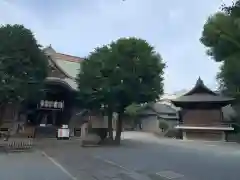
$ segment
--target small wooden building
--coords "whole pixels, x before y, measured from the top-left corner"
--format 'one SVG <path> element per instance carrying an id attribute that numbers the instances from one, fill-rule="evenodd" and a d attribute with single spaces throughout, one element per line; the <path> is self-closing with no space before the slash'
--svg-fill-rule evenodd
<path id="1" fill-rule="evenodd" d="M 222 108 L 232 103 L 234 99 L 230 98 L 221 96 L 212 91 L 204 85 L 203 81 L 199 78 L 196 83 L 196 84 L 190 91 L 176 99 L 172 100 L 172 103 L 176 106 L 181 108 L 180 113 L 180 124 L 174 127 L 182 131 L 182 135 L 183 139 L 194 139 L 218 141 L 225 141 L 226 137 L 225 136 L 225 132 L 234 130 L 230 125 L 223 122 L 223 115 Z"/>

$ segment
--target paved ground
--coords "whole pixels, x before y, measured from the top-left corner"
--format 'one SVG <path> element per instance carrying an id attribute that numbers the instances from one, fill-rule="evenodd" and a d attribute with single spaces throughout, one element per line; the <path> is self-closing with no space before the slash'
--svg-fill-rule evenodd
<path id="1" fill-rule="evenodd" d="M 124 142 L 121 147 L 108 147 L 86 148 L 81 148 L 78 140 L 64 141 L 48 140 L 38 144 L 39 150 L 27 153 L 0 154 L 0 162 L 5 162 L 0 164 L 1 180 L 9 180 L 13 179 L 26 180 L 86 180 L 163 180 L 167 179 L 180 180 L 238 180 L 240 176 L 240 146 L 233 143 L 223 143 L 184 141 L 165 139 L 159 139 L 152 135 L 146 133 L 130 132 L 125 132 L 123 136 Z"/>
<path id="2" fill-rule="evenodd" d="M 15 180 L 13 179 L 22 180 L 72 180 L 71 178 L 58 167 L 53 165 L 51 161 L 44 157 L 41 153 L 37 151 L 38 152 L 24 153 L 12 153 L 5 155 L 7 154 L 0 154 L 0 172 L 1 180 Z"/>
<path id="3" fill-rule="evenodd" d="M 236 180 L 240 179 L 240 173 L 239 169 L 240 165 L 240 147 L 238 144 L 230 143 L 188 141 L 183 141 L 167 139 L 160 139 L 156 138 L 151 135 L 142 133 L 129 133 L 125 135 L 125 139 L 134 139 L 142 142 L 142 146 L 137 149 L 129 149 L 125 151 L 124 158 L 119 157 L 116 152 L 111 152 L 102 156 L 121 165 L 130 169 L 133 169 L 138 172 L 148 173 L 155 173 L 160 172 L 168 171 L 183 175 L 182 179 L 193 180 L 228 180 L 226 179 Z"/>

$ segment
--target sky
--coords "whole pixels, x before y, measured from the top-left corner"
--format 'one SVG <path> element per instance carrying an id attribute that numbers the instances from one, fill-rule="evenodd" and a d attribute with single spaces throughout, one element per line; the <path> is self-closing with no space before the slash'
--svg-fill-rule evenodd
<path id="1" fill-rule="evenodd" d="M 33 31 L 40 45 L 46 46 L 50 45 L 58 52 L 84 57 L 88 55 L 94 48 L 108 43 L 121 37 L 134 37 L 141 38 L 146 40 L 155 47 L 156 51 L 160 53 L 164 61 L 167 65 L 165 72 L 164 88 L 166 93 L 172 93 L 184 89 L 190 89 L 195 83 L 198 77 L 201 77 L 205 83 L 211 88 L 217 88 L 216 77 L 219 68 L 219 64 L 206 55 L 206 49 L 199 41 L 204 24 L 209 16 L 217 11 L 224 0 L 202 0 L 200 1 L 192 0 L 95 0 L 0 0 L 0 24 L 22 24 Z M 231 0 L 225 0 L 224 3 L 231 3 Z"/>

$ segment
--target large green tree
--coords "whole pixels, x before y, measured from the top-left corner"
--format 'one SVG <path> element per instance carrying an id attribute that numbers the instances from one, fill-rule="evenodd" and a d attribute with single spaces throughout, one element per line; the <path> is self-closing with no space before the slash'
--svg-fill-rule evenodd
<path id="1" fill-rule="evenodd" d="M 144 40 L 135 38 L 122 38 L 110 44 L 96 49 L 89 57 L 83 65 L 80 71 L 78 82 L 80 90 L 81 94 L 87 94 L 90 99 L 98 100 L 99 104 L 103 105 L 111 112 L 118 112 L 118 117 L 117 130 L 115 140 L 120 143 L 122 127 L 122 116 L 126 108 L 130 105 L 134 103 L 140 104 L 155 101 L 163 92 L 163 72 L 165 65 L 160 55 L 155 51 L 153 47 Z M 85 72 L 87 68 L 90 72 Z M 87 82 L 84 85 L 83 81 Z"/>
<path id="2" fill-rule="evenodd" d="M 217 62 L 221 62 L 221 66 L 220 71 L 217 77 L 220 83 L 220 88 L 226 93 L 235 97 L 240 100 L 240 70 L 239 72 L 240 66 L 240 1 L 236 1 L 232 6 L 227 6 L 223 5 L 222 10 L 209 17 L 203 28 L 202 36 L 200 40 L 208 49 L 207 54 L 213 58 Z"/>
<path id="3" fill-rule="evenodd" d="M 0 28 L 0 86 L 0 107 L 3 112 L 5 106 L 9 104 L 15 105 L 16 109 L 24 100 L 35 98 L 38 91 L 43 83 L 44 80 L 47 75 L 47 58 L 42 51 L 33 34 L 30 30 L 21 25 L 2 25 Z M 0 114 L 3 114 L 1 111 Z"/>

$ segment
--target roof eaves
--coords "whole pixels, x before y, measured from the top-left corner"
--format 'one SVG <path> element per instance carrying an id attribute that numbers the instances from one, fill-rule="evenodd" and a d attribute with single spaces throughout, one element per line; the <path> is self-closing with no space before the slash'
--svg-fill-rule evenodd
<path id="1" fill-rule="evenodd" d="M 55 77 L 48 77 L 44 80 L 47 82 L 59 82 L 64 84 L 69 88 L 74 91 L 78 90 L 77 89 L 77 86 L 73 80 L 71 79 L 65 79 L 67 78 L 63 79 Z"/>
<path id="2" fill-rule="evenodd" d="M 60 53 L 57 52 L 56 55 L 59 55 L 64 57 L 64 56 L 69 58 L 64 59 L 65 61 L 76 62 L 80 62 L 84 60 L 86 58 L 77 57 L 79 56 L 74 56 L 66 54 Z"/>
<path id="3" fill-rule="evenodd" d="M 71 76 L 59 66 L 55 60 L 49 55 L 48 54 L 48 59 L 52 62 L 57 69 L 64 74 L 67 78 L 73 79 L 75 78 Z"/>
<path id="4" fill-rule="evenodd" d="M 192 95 L 193 94 L 198 93 L 197 90 L 199 89 L 204 90 L 202 91 L 208 94 L 212 94 L 210 95 L 216 96 L 217 94 L 210 89 L 205 85 L 200 77 L 199 77 L 197 81 L 196 82 L 195 86 L 189 91 L 183 95 L 182 96 Z"/>

